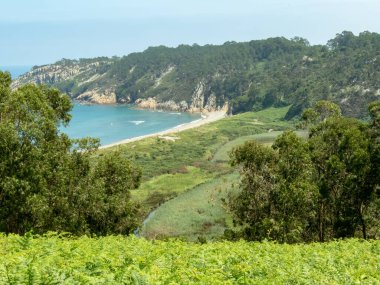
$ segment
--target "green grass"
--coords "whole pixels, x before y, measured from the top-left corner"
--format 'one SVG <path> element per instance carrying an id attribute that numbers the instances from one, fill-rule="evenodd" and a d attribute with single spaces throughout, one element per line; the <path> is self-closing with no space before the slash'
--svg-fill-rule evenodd
<path id="1" fill-rule="evenodd" d="M 143 210 L 141 214 L 144 217 L 153 209 L 159 205 L 194 187 L 211 179 L 214 177 L 214 173 L 206 172 L 196 167 L 188 166 L 189 167 L 184 167 L 181 173 L 167 174 L 160 175 L 142 183 L 142 185 L 137 189 L 131 191 L 132 201 L 139 203 L 141 205 Z"/>
<path id="2" fill-rule="evenodd" d="M 240 137 L 225 144 L 217 150 L 211 162 L 228 162 L 230 158 L 229 155 L 232 149 L 244 144 L 246 142 L 250 140 L 254 140 L 262 144 L 270 146 L 274 142 L 275 138 L 284 132 L 282 131 L 272 131 L 270 132 L 257 134 L 253 135 L 245 136 Z M 297 131 L 296 133 L 302 137 L 307 137 L 307 131 Z"/>
<path id="3" fill-rule="evenodd" d="M 94 238 L 84 236 L 79 238 L 69 238 L 50 234 L 49 236 L 35 237 L 29 236 L 21 237 L 17 235 L 0 235 L 0 284 L 217 284 L 380 284 L 380 241 L 343 240 L 326 243 L 303 244 L 297 245 L 278 244 L 270 242 L 254 243 L 242 241 L 234 242 L 219 242 L 203 244 L 182 242 L 177 240 L 163 241 L 149 241 L 132 237 L 113 236 Z"/>
<path id="4" fill-rule="evenodd" d="M 208 182 L 204 183 L 169 201 L 159 207 L 144 225 L 141 232 L 142 236 L 149 238 L 181 237 L 192 241 L 197 240 L 198 237 L 210 239 L 215 239 L 219 238 L 223 235 L 224 231 L 231 223 L 231 218 L 221 200 L 225 199 L 233 187 L 231 184 L 238 181 L 239 176 L 236 172 L 231 174 L 216 178 Z"/>
<path id="5" fill-rule="evenodd" d="M 157 215 L 144 228 L 142 233 L 149 237 L 182 236 L 192 240 L 203 233 L 204 238 L 211 239 L 221 235 L 225 228 L 225 210 L 221 211 L 222 204 L 219 198 L 218 205 L 207 210 L 207 193 L 221 183 L 221 178 L 214 178 L 230 174 L 233 170 L 228 164 L 228 151 L 250 139 L 255 139 L 265 142 L 272 142 L 281 131 L 294 128 L 292 124 L 283 120 L 283 118 L 290 107 L 270 108 L 263 111 L 246 113 L 230 117 L 193 129 L 174 134 L 180 138 L 174 142 L 154 137 L 107 149 L 100 150 L 96 155 L 100 156 L 108 152 L 119 150 L 129 159 L 142 168 L 143 172 L 143 180 L 140 188 L 132 191 L 132 200 L 141 204 L 140 219 L 141 223 L 149 212 L 158 207 Z M 199 211 L 204 213 L 201 215 L 194 215 L 191 211 L 186 214 L 185 199 L 188 205 L 199 204 Z M 184 213 L 179 222 L 174 221 L 172 217 L 177 217 L 177 208 Z M 172 231 L 173 226 L 177 228 L 176 232 Z M 168 222 L 173 224 L 170 229 Z M 153 227 L 153 222 L 158 224 Z M 176 197 L 173 201 L 167 201 Z"/>
<path id="6" fill-rule="evenodd" d="M 214 162 L 228 162 L 230 158 L 229 159 L 229 154 L 233 148 L 237 148 L 236 147 L 241 145 L 250 140 L 255 140 L 261 143 L 265 144 L 272 143 L 278 135 L 282 133 L 282 131 L 272 131 L 274 132 L 270 132 L 253 135 L 245 136 L 240 137 L 225 144 L 220 148 L 218 150 L 215 154 L 212 160 Z"/>
<path id="7" fill-rule="evenodd" d="M 226 209 L 222 199 L 227 198 L 227 194 L 233 189 L 232 184 L 238 185 L 239 177 L 238 173 L 234 173 L 221 176 L 195 187 L 187 192 L 163 204 L 147 219 L 142 228 L 141 234 L 148 238 L 153 238 L 180 237 L 187 240 L 193 241 L 199 238 L 210 240 L 214 240 L 220 238 L 223 234 L 225 229 L 230 228 L 232 218 Z M 270 145 L 282 131 L 273 131 L 273 132 L 241 137 L 227 143 L 218 149 L 211 162 L 228 162 L 231 149 L 240 145 L 249 140 L 255 140 L 261 143 Z M 307 132 L 296 132 L 301 136 L 305 137 Z M 170 180 L 166 185 L 171 185 Z M 161 180 L 165 183 L 165 179 Z"/>
<path id="8" fill-rule="evenodd" d="M 269 108 L 264 111 L 247 113 L 241 114 L 202 126 L 198 128 L 188 130 L 174 134 L 180 138 L 174 142 L 156 138 L 149 138 L 139 141 L 114 147 L 109 149 L 102 149 L 96 155 L 102 155 L 106 152 L 117 150 L 122 151 L 128 159 L 132 160 L 143 169 L 143 179 L 147 180 L 153 177 L 164 174 L 180 172 L 184 166 L 196 166 L 209 171 L 211 169 L 218 166 L 208 164 L 213 157 L 217 150 L 226 143 L 239 137 L 268 132 L 268 130 L 283 130 L 293 128 L 290 123 L 282 120 L 289 107 L 281 108 Z"/>

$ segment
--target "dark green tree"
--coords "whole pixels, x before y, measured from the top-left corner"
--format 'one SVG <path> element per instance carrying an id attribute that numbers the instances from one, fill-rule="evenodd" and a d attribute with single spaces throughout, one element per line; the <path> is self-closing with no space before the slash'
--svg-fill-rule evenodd
<path id="1" fill-rule="evenodd" d="M 0 232 L 24 233 L 30 230 L 40 233 L 50 230 L 71 232 L 76 234 L 87 233 L 129 233 L 137 224 L 134 216 L 135 208 L 130 203 L 129 190 L 138 187 L 141 172 L 115 152 L 111 158 L 105 157 L 96 162 L 91 166 L 90 157 L 100 144 L 95 139 L 71 140 L 59 131 L 58 126 L 69 122 L 72 105 L 68 97 L 55 89 L 50 89 L 44 86 L 26 85 L 14 90 L 10 90 L 11 78 L 9 74 L 0 72 Z M 99 226 L 99 220 L 102 220 L 104 227 Z M 98 217 L 107 217 L 107 222 Z"/>
<path id="2" fill-rule="evenodd" d="M 235 149 L 232 153 L 232 165 L 240 165 L 242 175 L 241 192 L 231 200 L 230 205 L 235 217 L 235 222 L 243 226 L 243 236 L 248 239 L 253 240 L 269 239 L 284 242 L 296 242 L 313 240 L 316 226 L 316 202 L 318 198 L 317 187 L 313 181 L 314 175 L 310 156 L 307 150 L 307 143 L 293 132 L 286 132 L 278 138 L 272 148 L 265 147 L 253 141 L 248 142 L 242 146 Z"/>
<path id="3" fill-rule="evenodd" d="M 346 237 L 379 238 L 380 196 L 380 135 L 379 126 L 380 102 L 372 103 L 369 108 L 371 120 L 369 124 L 358 120 L 341 116 L 340 108 L 336 104 L 326 101 L 320 101 L 312 108 L 305 111 L 302 117 L 309 125 L 309 139 L 305 140 L 296 136 L 294 132 L 286 132 L 277 138 L 271 149 L 254 142 L 248 142 L 232 152 L 232 165 L 239 165 L 242 172 L 241 191 L 231 199 L 230 205 L 236 221 L 243 227 L 243 237 L 250 239 L 259 240 L 264 238 L 277 240 L 283 242 L 314 241 L 323 241 Z"/>

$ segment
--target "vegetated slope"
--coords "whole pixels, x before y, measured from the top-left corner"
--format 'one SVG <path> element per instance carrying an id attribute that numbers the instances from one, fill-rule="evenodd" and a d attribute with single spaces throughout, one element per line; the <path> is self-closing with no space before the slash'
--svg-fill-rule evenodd
<path id="1" fill-rule="evenodd" d="M 268 242 L 263 243 L 242 241 L 234 242 L 220 242 L 204 244 L 190 243 L 175 240 L 167 241 L 149 241 L 132 237 L 113 236 L 94 238 L 87 237 L 71 238 L 51 234 L 47 236 L 34 237 L 29 234 L 23 237 L 16 235 L 0 236 L 0 284 L 7 284 L 376 284 L 380 283 L 379 259 L 380 255 L 380 242 L 351 239 L 322 243 L 291 245 Z"/>
<path id="2" fill-rule="evenodd" d="M 102 103 L 135 103 L 144 108 L 158 108 L 187 111 L 212 111 L 219 108 L 227 108 L 226 101 L 233 113 L 262 109 L 272 106 L 293 105 L 285 118 L 289 119 L 300 114 L 302 109 L 321 99 L 334 101 L 341 106 L 345 115 L 365 118 L 368 103 L 380 97 L 380 35 L 376 33 L 364 32 L 356 36 L 349 32 L 343 32 L 324 45 L 311 46 L 305 39 L 297 38 L 290 40 L 283 38 L 273 38 L 242 43 L 228 42 L 220 46 L 212 45 L 181 45 L 176 48 L 170 48 L 162 46 L 149 48 L 143 52 L 130 54 L 121 58 L 107 58 L 72 60 L 63 60 L 54 64 L 35 68 L 14 82 L 14 87 L 27 82 L 43 83 L 54 86 L 67 93 L 73 98 L 84 101 Z"/>
<path id="3" fill-rule="evenodd" d="M 214 209 L 210 211 L 202 211 L 208 206 L 203 203 L 195 204 L 200 200 L 196 198 L 200 191 L 212 192 L 222 183 L 229 187 L 231 182 L 227 174 L 235 170 L 228 165 L 228 153 L 232 147 L 239 145 L 250 139 L 256 139 L 266 142 L 274 141 L 276 132 L 294 128 L 290 122 L 282 120 L 290 107 L 270 108 L 257 112 L 249 112 L 230 117 L 193 129 L 174 134 L 177 139 L 173 141 L 157 137 L 144 139 L 139 141 L 100 150 L 93 156 L 94 161 L 101 156 L 117 150 L 143 169 L 143 182 L 139 188 L 131 191 L 132 201 L 141 204 L 140 223 L 144 220 L 152 210 L 165 205 L 168 200 L 178 197 L 181 202 L 183 193 L 190 191 L 195 195 L 187 194 L 189 206 L 191 204 L 202 212 L 202 220 L 195 217 L 193 222 L 190 211 L 183 221 L 184 225 L 193 225 L 187 227 L 186 231 L 152 233 L 153 231 L 142 229 L 141 234 L 145 236 L 156 237 L 167 237 L 173 235 L 195 240 L 200 236 L 209 240 L 217 238 L 223 233 L 224 227 L 229 225 L 225 218 L 225 212 L 220 213 L 224 203 L 220 200 L 229 189 L 216 193 L 214 201 Z M 150 220 L 158 225 L 166 220 L 165 215 L 172 215 L 167 211 L 158 210 L 159 215 L 155 216 Z M 209 227 L 202 235 L 198 230 L 203 227 Z M 176 208 L 176 201 L 169 201 L 173 204 Z"/>
<path id="4" fill-rule="evenodd" d="M 141 236 L 151 239 L 164 239 L 170 237 L 177 237 L 187 241 L 206 240 L 220 240 L 227 228 L 232 227 L 232 217 L 227 210 L 224 201 L 228 198 L 228 194 L 234 189 L 235 191 L 233 184 L 239 182 L 239 176 L 237 172 L 221 176 L 201 184 L 171 200 L 165 203 L 149 215 L 149 218 L 145 220 L 141 230 Z"/>
<path id="5" fill-rule="evenodd" d="M 200 180 L 196 181 L 197 175 L 189 175 L 195 183 L 191 183 L 187 182 L 188 187 L 183 190 L 184 193 L 175 192 L 177 183 L 173 183 L 169 179 L 172 177 L 160 176 L 167 179 L 158 179 L 161 182 L 167 181 L 166 186 L 167 192 L 174 192 L 181 195 L 162 204 L 145 219 L 140 231 L 140 235 L 147 238 L 160 239 L 171 237 L 179 237 L 184 240 L 193 241 L 198 240 L 218 240 L 223 236 L 226 229 L 234 228 L 231 213 L 227 208 L 226 202 L 230 194 L 241 191 L 235 186 L 239 185 L 240 177 L 235 169 L 227 166 L 229 159 L 229 154 L 233 148 L 243 145 L 246 141 L 253 140 L 265 145 L 271 145 L 282 131 L 273 131 L 252 135 L 239 137 L 222 145 L 213 156 L 209 163 L 222 165 L 226 163 L 224 171 L 227 173 L 220 173 L 214 172 L 214 176 L 206 180 Z M 146 197 L 143 192 L 140 195 L 141 188 L 131 192 L 137 197 Z M 307 132 L 298 130 L 297 134 L 303 137 L 307 137 Z M 156 183 L 157 179 L 151 179 L 148 184 Z M 176 176 L 185 177 L 183 173 Z M 145 182 L 142 188 L 146 191 Z M 199 179 L 203 177 L 198 174 Z M 262 121 L 261 125 L 266 125 Z M 256 118 L 255 122 L 259 123 Z"/>

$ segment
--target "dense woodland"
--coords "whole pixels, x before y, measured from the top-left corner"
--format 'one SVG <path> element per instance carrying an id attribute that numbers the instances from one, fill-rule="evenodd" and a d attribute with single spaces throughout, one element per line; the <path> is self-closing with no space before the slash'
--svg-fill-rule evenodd
<path id="1" fill-rule="evenodd" d="M 303 114 L 304 121 L 310 126 L 308 139 L 301 138 L 293 132 L 285 132 L 277 138 L 271 148 L 261 145 L 252 140 L 237 148 L 231 154 L 231 165 L 240 166 L 242 175 L 241 192 L 232 196 L 229 204 L 235 216 L 235 221 L 243 227 L 239 234 L 229 232 L 230 237 L 242 237 L 252 240 L 270 239 L 283 242 L 320 241 L 351 237 L 380 238 L 380 135 L 380 101 L 374 102 L 368 107 L 371 118 L 370 123 L 364 123 L 356 119 L 343 117 L 340 108 L 331 102 L 319 101 L 313 109 L 307 109 Z"/>
<path id="2" fill-rule="evenodd" d="M 78 61 L 66 60 L 56 63 L 57 67 L 94 64 L 90 71 L 84 72 L 67 80 L 61 81 L 57 78 L 44 77 L 43 83 L 52 85 L 67 93 L 74 98 L 88 90 L 114 87 L 118 102 L 133 102 L 138 98 L 154 97 L 161 102 L 171 100 L 178 102 L 184 100 L 191 104 L 192 97 L 199 84 L 203 84 L 203 94 L 206 100 L 212 94 L 216 96 L 217 105 L 222 106 L 227 100 L 231 105 L 234 113 L 263 109 L 272 106 L 278 107 L 293 104 L 286 117 L 290 119 L 301 114 L 303 109 L 312 106 L 317 100 L 329 100 L 338 104 L 342 109 L 343 114 L 353 117 L 368 118 L 367 105 L 380 96 L 380 35 L 376 33 L 364 32 L 356 36 L 352 33 L 345 31 L 337 35 L 325 45 L 310 45 L 306 39 L 300 38 L 287 39 L 282 37 L 251 41 L 243 43 L 227 42 L 220 46 L 212 45 L 181 45 L 175 48 L 170 48 L 162 46 L 149 48 L 142 53 L 133 53 L 124 57 L 84 59 Z M 95 80 L 87 80 L 97 74 L 101 76 Z"/>
<path id="3" fill-rule="evenodd" d="M 250 240 L 261 240 L 266 239 L 289 243 L 298 242 L 324 241 L 346 237 L 379 238 L 380 198 L 380 105 L 379 100 L 369 105 L 370 120 L 366 122 L 343 116 L 339 106 L 328 101 L 319 101 L 311 108 L 304 110 L 300 126 L 308 129 L 309 139 L 304 139 L 291 132 L 285 132 L 276 139 L 271 149 L 251 140 L 231 151 L 231 165 L 241 171 L 240 190 L 231 194 L 227 204 L 234 216 L 236 228 L 225 233 L 225 239 L 244 238 Z M 10 87 L 11 79 L 9 73 L 0 73 L 0 231 L 8 233 L 59 231 L 81 234 L 105 235 L 118 233 L 129 234 L 138 226 L 138 205 L 131 202 L 130 190 L 139 188 L 142 170 L 126 159 L 126 154 L 119 151 L 105 152 L 95 160 L 90 157 L 97 150 L 98 140 L 89 138 L 74 141 L 58 131 L 58 126 L 69 122 L 72 105 L 69 98 L 57 90 L 43 86 L 27 85 L 12 91 Z"/>

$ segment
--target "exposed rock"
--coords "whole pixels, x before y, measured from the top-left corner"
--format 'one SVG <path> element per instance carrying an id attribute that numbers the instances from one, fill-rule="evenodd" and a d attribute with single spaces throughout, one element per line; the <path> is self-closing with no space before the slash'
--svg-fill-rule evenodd
<path id="1" fill-rule="evenodd" d="M 83 93 L 79 96 L 75 100 L 86 102 L 97 104 L 115 104 L 116 102 L 116 95 L 114 91 L 110 90 L 100 90 L 92 89 L 94 90 L 87 91 Z"/>
<path id="2" fill-rule="evenodd" d="M 105 73 L 98 73 L 97 70 L 100 66 L 108 66 L 112 64 L 112 60 L 108 59 L 100 60 L 96 62 L 83 62 L 76 60 L 65 60 L 65 59 L 53 64 L 35 67 L 29 72 L 22 75 L 12 82 L 11 88 L 15 89 L 22 85 L 26 83 L 45 84 L 49 85 L 53 85 L 60 82 L 80 77 L 81 79 L 78 83 L 79 86 L 85 83 L 95 81 L 101 78 Z"/>
<path id="3" fill-rule="evenodd" d="M 155 79 L 155 83 L 153 88 L 157 88 L 161 83 L 165 76 L 169 75 L 174 69 L 176 67 L 172 66 L 168 66 L 168 68 L 163 71 L 159 76 L 159 77 Z"/>
<path id="4" fill-rule="evenodd" d="M 129 71 L 130 74 L 132 74 L 136 67 L 137 66 L 133 66 Z"/>
<path id="5" fill-rule="evenodd" d="M 313 58 L 310 57 L 306 55 L 304 55 L 302 59 L 303 62 L 313 62 Z"/>
<path id="6" fill-rule="evenodd" d="M 86 80 L 83 81 L 78 83 L 78 86 L 80 86 L 86 83 L 89 83 L 97 80 L 98 79 L 102 78 L 105 74 L 105 73 L 103 74 L 95 74 Z"/>
<path id="7" fill-rule="evenodd" d="M 151 109 L 155 110 L 157 107 L 157 102 L 154 98 L 142 99 L 140 98 L 136 100 L 135 103 L 139 108 L 150 109 Z"/>
<path id="8" fill-rule="evenodd" d="M 204 84 L 203 82 L 199 82 L 195 89 L 194 94 L 193 92 L 192 100 L 189 112 L 201 112 L 204 106 Z"/>
<path id="9" fill-rule="evenodd" d="M 157 108 L 165 110 L 176 111 L 186 111 L 187 109 L 187 103 L 185 109 L 182 108 L 184 107 L 172 100 L 170 100 L 168 101 L 157 103 Z"/>
<path id="10" fill-rule="evenodd" d="M 208 110 L 206 111 L 211 112 L 217 110 L 216 100 L 216 96 L 213 94 L 212 93 L 209 97 L 205 106 L 203 109 L 204 110 Z"/>
<path id="11" fill-rule="evenodd" d="M 223 106 L 216 106 L 216 96 L 212 94 L 208 99 L 205 107 L 197 106 L 195 108 L 193 103 L 189 105 L 186 101 L 181 101 L 179 104 L 172 100 L 161 102 L 157 102 L 156 98 L 138 99 L 134 102 L 138 108 L 149 109 L 154 109 L 152 110 L 158 109 L 170 111 L 175 111 L 195 113 L 207 113 L 217 111 L 224 111 L 226 114 L 229 110 L 229 105 L 227 101 Z M 198 97 L 199 103 L 205 101 L 202 94 L 202 98 Z"/>

